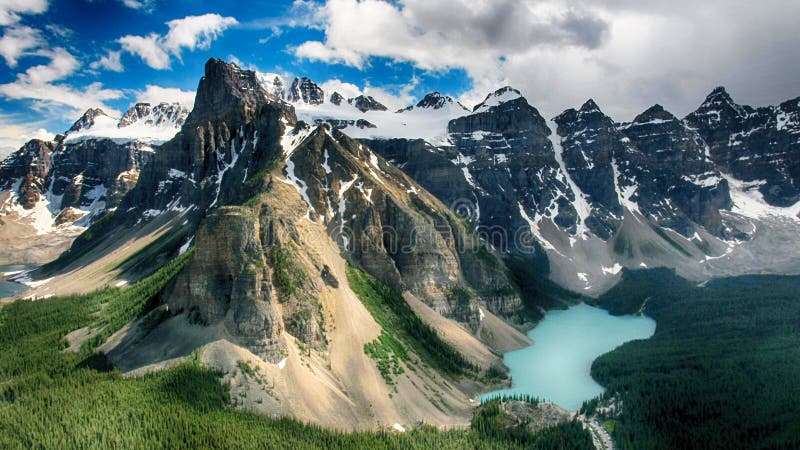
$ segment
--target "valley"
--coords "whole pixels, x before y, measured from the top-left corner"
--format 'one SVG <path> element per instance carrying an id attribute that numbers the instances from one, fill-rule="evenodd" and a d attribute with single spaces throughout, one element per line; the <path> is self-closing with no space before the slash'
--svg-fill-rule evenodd
<path id="1" fill-rule="evenodd" d="M 471 109 L 435 91 L 408 107 L 393 112 L 371 96 L 326 92 L 307 76 L 288 80 L 211 57 L 206 62 L 191 111 L 173 103 L 136 103 L 119 120 L 94 107 L 51 141 L 33 139 L 0 164 L 0 264 L 36 264 L 9 268 L 0 297 L 0 447 L 49 447 L 67 438 L 72 446 L 154 446 L 338 448 L 602 448 L 610 435 L 616 448 L 691 448 L 700 441 L 731 449 L 744 442 L 793 445 L 796 405 L 792 378 L 796 275 L 800 270 L 799 99 L 760 109 L 736 104 L 724 88 L 715 88 L 695 111 L 680 119 L 656 104 L 626 123 L 614 121 L 591 99 L 548 120 L 510 85 L 493 91 Z M 735 394 L 741 390 L 754 400 L 745 406 Z M 717 429 L 742 429 L 723 439 Z M 763 418 L 742 425 L 740 416 Z"/>

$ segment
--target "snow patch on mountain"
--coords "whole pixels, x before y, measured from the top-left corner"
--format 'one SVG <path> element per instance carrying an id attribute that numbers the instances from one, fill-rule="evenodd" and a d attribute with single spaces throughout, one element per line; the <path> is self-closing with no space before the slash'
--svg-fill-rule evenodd
<path id="1" fill-rule="evenodd" d="M 521 92 L 509 86 L 506 86 L 488 95 L 485 100 L 474 108 L 473 113 L 477 113 L 489 111 L 491 108 L 499 106 L 505 103 L 522 97 Z"/>
<path id="2" fill-rule="evenodd" d="M 589 231 L 585 221 L 592 215 L 592 209 L 584 194 L 574 181 L 567 170 L 566 165 L 563 159 L 563 150 L 560 137 L 556 132 L 558 125 L 552 120 L 549 125 L 552 131 L 549 137 L 553 146 L 555 157 L 560 169 L 561 174 L 574 194 L 575 199 L 573 205 L 577 213 L 578 217 L 575 235 L 579 236 L 585 240 L 586 236 Z"/>
<path id="3" fill-rule="evenodd" d="M 758 188 L 767 182 L 763 180 L 758 180 L 747 182 L 739 180 L 728 174 L 722 174 L 723 178 L 727 180 L 730 187 L 731 198 L 734 205 L 732 211 L 747 217 L 756 219 L 771 217 L 788 218 L 793 220 L 800 221 L 800 201 L 789 207 L 778 207 L 770 205 L 764 200 L 763 195 Z"/>
<path id="4" fill-rule="evenodd" d="M 88 121 L 84 119 L 89 112 L 72 127 L 66 136 L 65 143 L 75 143 L 91 139 L 109 139 L 119 144 L 135 141 L 158 145 L 172 139 L 180 129 L 188 115 L 188 110 L 177 104 L 162 103 L 151 108 L 149 104 L 138 104 L 131 108 L 120 120 L 102 113 L 94 113 Z"/>

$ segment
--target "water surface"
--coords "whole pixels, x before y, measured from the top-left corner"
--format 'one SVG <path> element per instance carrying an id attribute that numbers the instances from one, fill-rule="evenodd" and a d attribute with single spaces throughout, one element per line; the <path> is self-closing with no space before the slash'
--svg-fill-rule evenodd
<path id="1" fill-rule="evenodd" d="M 11 273 L 24 271 L 33 268 L 33 266 L 27 265 L 0 265 L 0 298 L 6 297 L 10 297 L 25 291 L 28 288 L 23 284 L 6 281 L 4 281 Z"/>
<path id="2" fill-rule="evenodd" d="M 568 309 L 548 312 L 545 317 L 528 335 L 534 341 L 534 345 L 504 355 L 504 362 L 509 367 L 513 383 L 513 388 L 493 392 L 480 397 L 484 399 L 499 395 L 526 394 L 552 401 L 568 410 L 577 410 L 583 401 L 590 399 L 602 393 L 604 389 L 590 377 L 591 363 L 598 357 L 631 340 L 648 338 L 653 335 L 656 325 L 653 319 L 643 316 L 611 316 L 605 310 L 584 304 L 579 304 Z"/>

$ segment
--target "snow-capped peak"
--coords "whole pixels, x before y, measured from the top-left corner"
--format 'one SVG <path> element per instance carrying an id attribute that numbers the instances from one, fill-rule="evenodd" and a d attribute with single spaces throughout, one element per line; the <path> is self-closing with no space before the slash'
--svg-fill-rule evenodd
<path id="1" fill-rule="evenodd" d="M 343 96 L 337 92 L 333 92 L 330 97 L 329 101 L 333 104 L 338 106 L 345 100 Z"/>
<path id="2" fill-rule="evenodd" d="M 289 91 L 287 94 L 287 100 L 291 102 L 301 102 L 313 105 L 324 104 L 324 91 L 312 80 L 306 77 L 301 78 L 295 78 Z"/>
<path id="3" fill-rule="evenodd" d="M 362 94 L 354 98 L 351 98 L 346 101 L 350 104 L 362 112 L 373 111 L 386 111 L 387 107 L 373 98 L 372 96 L 367 96 Z"/>
<path id="4" fill-rule="evenodd" d="M 275 73 L 268 73 L 256 72 L 257 79 L 261 85 L 267 92 L 267 93 L 280 99 L 284 99 L 286 95 L 286 86 L 283 77 Z"/>
<path id="5" fill-rule="evenodd" d="M 90 108 L 73 124 L 67 132 L 69 134 L 93 127 L 98 122 L 102 122 L 112 118 L 105 113 L 101 108 Z"/>
<path id="6" fill-rule="evenodd" d="M 87 139 L 110 139 L 118 143 L 136 141 L 157 144 L 162 143 L 172 138 L 180 129 L 184 123 L 189 113 L 187 109 L 178 103 L 168 103 L 164 102 L 152 107 L 150 103 L 138 103 L 131 107 L 119 120 L 109 116 L 99 109 L 90 109 L 66 132 L 65 142 L 75 142 Z"/>
<path id="7" fill-rule="evenodd" d="M 118 124 L 118 128 L 140 125 L 159 127 L 181 128 L 187 116 L 189 111 L 179 103 L 169 103 L 163 102 L 153 106 L 149 103 L 138 103 L 129 109 L 120 120 Z"/>
<path id="8" fill-rule="evenodd" d="M 468 112 L 469 110 L 453 98 L 442 94 L 438 92 L 433 92 L 428 94 L 416 104 L 416 108 L 428 108 L 436 110 L 451 106 L 455 106 L 463 110 Z M 407 108 L 403 111 L 413 109 L 411 108 Z"/>
<path id="9" fill-rule="evenodd" d="M 475 106 L 472 112 L 484 112 L 490 109 L 501 105 L 507 102 L 522 98 L 521 92 L 509 86 L 505 86 L 492 93 L 489 94 L 483 102 Z"/>

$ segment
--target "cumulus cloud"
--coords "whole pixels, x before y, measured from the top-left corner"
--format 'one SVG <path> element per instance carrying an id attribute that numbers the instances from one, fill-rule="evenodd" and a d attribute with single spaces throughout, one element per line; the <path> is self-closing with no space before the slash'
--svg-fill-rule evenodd
<path id="1" fill-rule="evenodd" d="M 460 98 L 465 104 L 476 104 L 490 91 L 508 83 L 518 88 L 549 118 L 568 108 L 578 106 L 588 98 L 594 97 L 605 111 L 620 120 L 627 120 L 658 101 L 682 116 L 696 106 L 715 85 L 725 84 L 740 101 L 758 104 L 773 103 L 798 95 L 796 81 L 800 75 L 800 36 L 796 31 L 796 18 L 800 13 L 800 3 L 777 0 L 765 0 L 756 7 L 748 0 L 710 0 L 701 4 L 687 0 L 665 2 L 654 0 L 394 0 L 326 0 L 313 15 L 325 38 L 302 42 L 291 50 L 298 58 L 365 68 L 373 57 L 384 57 L 430 71 L 464 69 L 474 86 Z"/>
<path id="2" fill-rule="evenodd" d="M 194 104 L 195 92 L 182 90 L 177 88 L 165 87 L 154 85 L 146 85 L 145 90 L 136 92 L 136 102 L 142 102 L 156 104 L 163 102 L 172 103 L 179 103 L 188 109 L 192 109 Z"/>
<path id="3" fill-rule="evenodd" d="M 198 49 L 205 49 L 228 28 L 238 23 L 234 17 L 224 17 L 217 14 L 206 14 L 199 16 L 190 16 L 165 22 L 169 29 L 166 35 L 161 35 L 154 33 L 145 36 L 127 35 L 122 37 L 117 40 L 124 51 L 138 56 L 150 67 L 159 70 L 169 69 L 171 65 L 171 57 L 181 58 L 181 54 L 184 49 L 191 51 Z"/>
<path id="4" fill-rule="evenodd" d="M 48 7 L 48 0 L 2 0 L 0 3 L 0 26 L 8 26 L 19 22 L 21 18 L 21 15 L 30 14 L 40 14 L 46 11 Z"/>
<path id="5" fill-rule="evenodd" d="M 51 50 L 40 50 L 36 52 L 37 56 L 49 58 L 49 63 L 30 67 L 23 73 L 18 73 L 15 82 L 0 85 L 0 95 L 10 99 L 34 100 L 34 107 L 46 107 L 50 105 L 61 105 L 67 107 L 72 114 L 80 113 L 91 107 L 100 107 L 112 114 L 120 114 L 118 111 L 106 105 L 106 101 L 122 97 L 122 91 L 103 88 L 102 84 L 98 82 L 92 83 L 87 86 L 78 88 L 65 84 L 55 84 L 59 81 L 63 80 L 76 72 L 80 65 L 77 59 L 64 48 L 58 47 Z"/>
<path id="6" fill-rule="evenodd" d="M 325 41 L 307 41 L 295 49 L 295 55 L 308 59 L 342 63 L 361 68 L 369 56 L 383 56 L 399 61 L 411 62 L 424 69 L 437 70 L 464 66 L 467 60 L 476 57 L 481 62 L 494 64 L 504 54 L 527 50 L 536 46 L 553 45 L 595 48 L 602 44 L 608 27 L 602 18 L 590 15 L 589 11 L 554 8 L 547 4 L 514 0 L 443 0 L 435 2 L 424 0 L 406 0 L 397 5 L 380 0 L 328 0 L 317 15 L 324 25 Z"/>
<path id="7" fill-rule="evenodd" d="M 161 42 L 164 39 L 156 33 L 145 36 L 127 35 L 117 40 L 121 45 L 123 50 L 129 53 L 137 55 L 150 67 L 159 70 L 164 70 L 170 68 L 170 55 L 165 51 L 164 46 Z"/>
<path id="8" fill-rule="evenodd" d="M 37 30 L 27 26 L 21 26 L 17 25 L 6 28 L 0 38 L 0 54 L 4 59 L 9 68 L 16 68 L 18 60 L 22 55 L 30 51 L 43 46 L 45 42 L 40 32 Z"/>
<path id="9" fill-rule="evenodd" d="M 121 51 L 109 51 L 108 53 L 90 64 L 90 68 L 95 70 L 99 69 L 103 69 L 115 72 L 123 72 L 124 68 L 121 62 Z"/>

